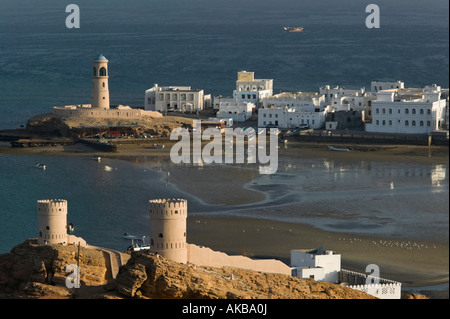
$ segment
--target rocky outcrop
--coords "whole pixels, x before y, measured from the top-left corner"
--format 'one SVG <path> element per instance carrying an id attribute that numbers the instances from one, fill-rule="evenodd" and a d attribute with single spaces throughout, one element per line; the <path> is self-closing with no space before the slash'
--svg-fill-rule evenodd
<path id="1" fill-rule="evenodd" d="M 113 290 L 124 296 L 131 298 L 158 298 L 219 299 L 375 299 L 371 295 L 335 284 L 314 281 L 281 274 L 265 273 L 229 267 L 218 268 L 206 267 L 197 267 L 191 264 L 174 263 L 157 255 L 146 253 L 133 253 L 127 264 L 122 267 L 117 278 L 108 283 L 108 289 Z"/>
<path id="2" fill-rule="evenodd" d="M 69 273 L 66 273 L 66 267 L 71 264 L 77 265 L 78 261 L 78 246 L 72 245 L 37 245 L 36 239 L 30 239 L 13 248 L 10 253 L 0 255 L 0 293 L 7 294 L 14 294 L 37 298 L 42 297 L 54 297 L 67 298 L 72 294 L 71 290 L 66 287 L 66 279 Z M 98 250 L 80 247 L 79 261 L 80 269 L 80 280 L 83 286 L 99 286 L 107 283 L 106 273 L 107 271 L 106 263 L 104 254 Z"/>
<path id="3" fill-rule="evenodd" d="M 125 299 L 133 298 L 166 299 L 279 299 L 375 299 L 371 295 L 343 286 L 280 274 L 259 272 L 230 267 L 217 268 L 209 267 L 199 267 L 192 264 L 183 264 L 170 261 L 158 255 L 145 252 L 133 252 L 126 265 L 120 267 L 118 275 L 112 280 L 108 268 L 109 259 L 99 248 L 90 246 L 80 247 L 71 245 L 37 245 L 36 240 L 30 239 L 12 249 L 10 253 L 0 255 L 0 298 L 79 299 L 95 298 L 93 299 Z M 81 288 L 66 288 L 66 266 L 80 262 Z M 418 299 L 424 296 L 415 294 L 402 297 Z"/>
<path id="4" fill-rule="evenodd" d="M 80 117 L 64 117 L 50 113 L 37 115 L 28 120 L 26 128 L 27 132 L 32 135 L 47 136 L 82 137 L 86 134 L 99 134 L 108 133 L 110 129 L 115 130 L 120 127 L 127 128 L 128 133 L 137 135 L 145 133 L 152 135 L 169 135 L 174 128 L 185 126 L 192 127 L 192 119 L 172 116 L 162 117 L 143 116 L 137 120 L 136 118 L 130 119 L 123 118 L 117 119 L 112 118 Z"/>

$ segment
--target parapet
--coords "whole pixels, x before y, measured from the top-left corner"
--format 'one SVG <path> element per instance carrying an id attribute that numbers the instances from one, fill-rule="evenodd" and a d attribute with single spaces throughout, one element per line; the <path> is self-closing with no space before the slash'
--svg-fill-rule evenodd
<path id="1" fill-rule="evenodd" d="M 153 200 L 149 200 L 149 209 L 150 215 L 157 216 L 169 216 L 169 215 L 174 217 L 178 216 L 179 217 L 183 216 L 185 218 L 187 214 L 187 200 L 183 199 L 155 199 Z"/>
<path id="2" fill-rule="evenodd" d="M 37 203 L 38 209 L 38 213 L 42 213 L 46 214 L 53 213 L 57 213 L 59 212 L 67 214 L 67 200 L 61 199 L 47 199 L 45 200 L 38 200 Z"/>

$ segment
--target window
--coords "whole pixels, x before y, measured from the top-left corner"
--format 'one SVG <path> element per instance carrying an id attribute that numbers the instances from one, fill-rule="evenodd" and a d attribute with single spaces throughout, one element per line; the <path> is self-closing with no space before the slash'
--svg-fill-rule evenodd
<path id="1" fill-rule="evenodd" d="M 376 125 L 379 125 L 379 120 L 376 120 Z"/>
<path id="2" fill-rule="evenodd" d="M 392 109 L 389 109 L 389 114 L 392 114 Z"/>
<path id="3" fill-rule="evenodd" d="M 382 113 L 385 114 L 386 112 L 385 108 L 383 108 Z"/>
<path id="4" fill-rule="evenodd" d="M 409 109 L 405 108 L 405 114 L 409 114 Z"/>
<path id="5" fill-rule="evenodd" d="M 161 238 L 163 238 L 163 234 L 161 233 L 159 233 L 158 237 Z"/>
<path id="6" fill-rule="evenodd" d="M 392 125 L 392 120 L 389 120 L 389 125 Z"/>
<path id="7" fill-rule="evenodd" d="M 412 109 L 412 114 L 416 114 L 416 109 Z"/>
<path id="8" fill-rule="evenodd" d="M 384 119 L 382 122 L 383 127 L 385 124 L 386 126 L 386 123 Z"/>
<path id="9" fill-rule="evenodd" d="M 409 121 L 407 120 L 405 120 L 405 126 L 408 126 L 409 125 Z"/>
<path id="10" fill-rule="evenodd" d="M 424 126 L 424 122 L 422 121 L 420 121 L 420 126 L 423 127 Z"/>
<path id="11" fill-rule="evenodd" d="M 379 109 L 377 108 L 375 110 L 377 115 L 378 113 L 379 115 Z"/>
<path id="12" fill-rule="evenodd" d="M 413 125 L 411 126 L 416 126 L 416 121 L 414 119 L 411 124 Z"/>
<path id="13" fill-rule="evenodd" d="M 429 109 L 427 109 L 427 114 L 430 115 L 431 114 L 431 110 Z"/>
<path id="14" fill-rule="evenodd" d="M 256 99 L 256 95 L 254 93 L 253 95 L 253 99 Z"/>
<path id="15" fill-rule="evenodd" d="M 422 109 L 420 109 L 420 114 L 424 114 L 424 110 Z"/>
<path id="16" fill-rule="evenodd" d="M 428 127 L 431 126 L 431 122 L 429 121 L 427 121 L 427 125 Z"/>
<path id="17" fill-rule="evenodd" d="M 266 113 L 264 113 L 263 115 L 264 119 L 266 117 Z"/>
<path id="18" fill-rule="evenodd" d="M 245 99 L 245 94 L 242 94 L 242 99 Z"/>
<path id="19" fill-rule="evenodd" d="M 103 66 L 102 68 L 100 68 L 99 72 L 99 76 L 106 76 L 106 70 Z"/>

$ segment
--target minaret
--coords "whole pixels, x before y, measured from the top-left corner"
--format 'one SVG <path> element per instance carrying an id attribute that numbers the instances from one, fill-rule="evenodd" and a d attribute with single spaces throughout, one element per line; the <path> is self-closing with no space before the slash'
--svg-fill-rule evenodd
<path id="1" fill-rule="evenodd" d="M 110 107 L 109 91 L 108 82 L 108 60 L 101 54 L 94 59 L 93 64 L 93 81 L 91 108 L 109 109 Z"/>
<path id="2" fill-rule="evenodd" d="M 150 252 L 157 253 L 170 260 L 181 263 L 187 263 L 186 225 L 187 211 L 187 200 L 183 199 L 157 199 L 149 201 L 150 229 Z"/>
<path id="3" fill-rule="evenodd" d="M 62 244 L 67 243 L 67 200 L 59 199 L 52 200 L 37 200 L 38 216 L 38 244 Z"/>

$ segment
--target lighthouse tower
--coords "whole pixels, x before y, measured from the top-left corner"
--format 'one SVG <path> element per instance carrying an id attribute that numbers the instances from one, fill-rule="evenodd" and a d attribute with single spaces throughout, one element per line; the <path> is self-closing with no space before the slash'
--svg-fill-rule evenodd
<path id="1" fill-rule="evenodd" d="M 67 243 L 67 201 L 62 199 L 55 199 L 51 200 L 37 200 L 38 216 L 38 244 L 56 244 Z"/>
<path id="2" fill-rule="evenodd" d="M 94 59 L 93 64 L 93 81 L 91 108 L 109 109 L 110 107 L 109 91 L 108 82 L 108 60 L 101 54 Z"/>
<path id="3" fill-rule="evenodd" d="M 150 229 L 150 251 L 161 255 L 166 258 L 176 262 L 187 263 L 186 225 L 187 211 L 187 200 L 183 199 L 157 199 L 149 201 Z"/>

